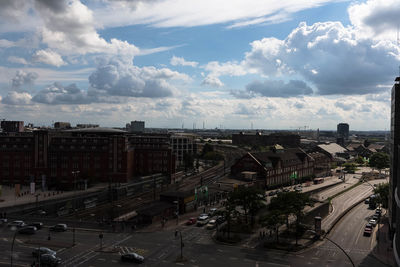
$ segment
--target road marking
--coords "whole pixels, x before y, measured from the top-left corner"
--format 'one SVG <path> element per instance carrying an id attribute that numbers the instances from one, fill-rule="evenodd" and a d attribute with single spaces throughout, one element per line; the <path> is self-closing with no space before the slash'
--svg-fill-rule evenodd
<path id="1" fill-rule="evenodd" d="M 105 261 L 107 260 L 103 258 L 99 258 L 97 260 L 101 261 Z"/>

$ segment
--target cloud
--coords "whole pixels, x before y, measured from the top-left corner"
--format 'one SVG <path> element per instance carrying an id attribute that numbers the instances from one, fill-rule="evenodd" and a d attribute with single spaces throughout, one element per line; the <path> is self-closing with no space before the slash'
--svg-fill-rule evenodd
<path id="1" fill-rule="evenodd" d="M 166 68 L 158 69 L 154 67 L 146 67 L 140 68 L 131 64 L 130 62 L 114 58 L 114 59 L 100 63 L 96 71 L 91 74 L 89 78 L 91 89 L 104 94 L 115 96 L 146 97 L 155 98 L 172 96 L 175 89 L 167 80 L 189 80 L 188 76 L 175 71 L 170 70 Z"/>
<path id="2" fill-rule="evenodd" d="M 305 103 L 299 102 L 296 101 L 293 105 L 296 109 L 300 109 L 304 108 L 305 105 L 303 104 Z"/>
<path id="3" fill-rule="evenodd" d="M 349 103 L 346 103 L 341 101 L 337 101 L 335 104 L 335 106 L 345 111 L 349 111 L 353 109 L 354 105 Z"/>
<path id="4" fill-rule="evenodd" d="M 232 91 L 232 94 L 236 97 L 242 97 L 247 98 L 259 96 L 272 97 L 289 97 L 305 95 L 309 95 L 313 94 L 313 90 L 304 82 L 300 80 L 291 80 L 286 83 L 281 80 L 265 80 L 264 82 L 258 81 L 254 81 L 246 86 L 246 90 L 244 92 Z"/>
<path id="5" fill-rule="evenodd" d="M 183 0 L 157 1 L 132 1 L 128 0 L 124 1 L 118 1 L 108 1 L 110 6 L 104 7 L 100 7 L 95 10 L 96 17 L 102 17 L 102 25 L 115 27 L 116 26 L 143 24 L 150 25 L 154 27 L 190 27 L 217 24 L 227 24 L 235 27 L 240 23 L 243 25 L 251 25 L 268 22 L 282 21 L 282 20 L 290 17 L 290 15 L 299 11 L 320 6 L 332 2 L 337 2 L 337 0 L 324 1 L 320 0 L 272 1 L 274 0 L 264 1 L 231 1 L 227 7 L 225 0 L 193 0 L 189 1 Z"/>
<path id="6" fill-rule="evenodd" d="M 29 64 L 29 62 L 23 58 L 21 57 L 11 56 L 7 58 L 7 62 L 8 60 L 9 62 L 18 64 L 27 65 Z"/>
<path id="7" fill-rule="evenodd" d="M 384 89 L 380 85 L 391 79 L 393 66 L 397 66 L 400 62 L 400 48 L 393 43 L 376 41 L 369 39 L 358 38 L 354 28 L 350 26 L 345 27 L 339 22 L 332 22 L 316 23 L 310 26 L 303 22 L 283 40 L 272 38 L 265 38 L 251 43 L 252 49 L 246 56 L 243 65 L 262 75 L 272 76 L 287 75 L 300 75 L 304 80 L 313 84 L 317 89 L 316 93 L 322 95 L 344 94 L 343 95 L 378 93 Z"/>
<path id="8" fill-rule="evenodd" d="M 104 39 L 100 37 L 95 28 L 95 23 L 92 12 L 89 8 L 77 0 L 69 1 L 65 0 L 55 1 L 42 1 L 36 0 L 35 7 L 39 13 L 44 23 L 42 31 L 42 36 L 43 42 L 47 44 L 49 48 L 64 54 L 108 53 L 109 54 L 123 54 L 132 57 L 140 51 L 137 47 L 125 41 L 112 38 L 109 43 Z"/>
<path id="9" fill-rule="evenodd" d="M 37 73 L 33 72 L 27 72 L 20 70 L 19 69 L 16 73 L 16 74 L 12 79 L 12 89 L 15 90 L 26 89 L 21 87 L 27 86 L 31 86 L 33 85 L 35 80 L 39 77 Z"/>
<path id="10" fill-rule="evenodd" d="M 360 110 L 360 112 L 371 112 L 372 110 L 372 105 L 370 104 L 362 104 Z"/>
<path id="11" fill-rule="evenodd" d="M 38 92 L 32 99 L 33 102 L 56 105 L 61 104 L 87 104 L 100 101 L 95 95 L 91 95 L 84 91 L 78 88 L 75 84 L 71 84 L 65 87 L 59 83 L 53 83 L 53 84 Z"/>
<path id="12" fill-rule="evenodd" d="M 170 61 L 170 64 L 174 66 L 187 66 L 196 67 L 198 64 L 198 62 L 192 61 L 186 61 L 183 57 L 179 57 L 173 56 Z"/>
<path id="13" fill-rule="evenodd" d="M 45 50 L 40 50 L 36 51 L 32 58 L 33 61 L 36 62 L 44 63 L 49 65 L 53 65 L 54 66 L 59 67 L 66 64 L 63 60 L 61 56 L 57 53 L 49 49 Z"/>
<path id="14" fill-rule="evenodd" d="M 398 0 L 369 0 L 362 3 L 354 3 L 349 6 L 348 11 L 351 23 L 359 30 L 361 35 L 366 38 L 372 38 L 384 40 L 394 40 L 400 22 L 399 18 L 400 10 L 400 6 Z"/>
<path id="15" fill-rule="evenodd" d="M 207 75 L 203 80 L 201 84 L 204 86 L 219 87 L 225 86 L 224 85 L 220 80 L 218 77 L 211 75 Z"/>
<path id="16" fill-rule="evenodd" d="M 31 101 L 32 97 L 29 93 L 23 92 L 10 91 L 5 97 L 1 99 L 1 101 L 3 104 L 12 105 L 27 105 L 31 104 Z"/>
<path id="17" fill-rule="evenodd" d="M 15 43 L 12 41 L 11 41 L 4 39 L 0 39 L 0 48 L 7 48 L 15 46 Z"/>

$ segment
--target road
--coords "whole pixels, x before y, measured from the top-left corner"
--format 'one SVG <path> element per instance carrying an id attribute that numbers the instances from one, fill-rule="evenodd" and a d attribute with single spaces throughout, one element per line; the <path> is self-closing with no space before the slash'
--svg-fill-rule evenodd
<path id="1" fill-rule="evenodd" d="M 333 241 L 343 248 L 357 266 L 375 266 L 373 267 L 385 266 L 374 258 L 370 253 L 376 244 L 376 232 L 378 227 L 375 227 L 373 234 L 369 237 L 363 236 L 364 227 L 375 211 L 367 209 L 368 205 L 361 203 L 354 208 L 341 219 L 332 230 L 328 236 Z M 351 262 L 340 249 L 328 240 L 324 240 L 322 245 L 313 248 L 301 255 L 308 260 L 304 263 L 310 266 L 351 266 Z"/>

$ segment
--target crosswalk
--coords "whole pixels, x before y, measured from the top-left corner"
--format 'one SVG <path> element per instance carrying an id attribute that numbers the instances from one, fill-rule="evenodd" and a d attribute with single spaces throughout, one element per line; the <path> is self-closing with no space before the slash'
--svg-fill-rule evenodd
<path id="1" fill-rule="evenodd" d="M 135 247 L 123 246 L 116 246 L 115 248 L 119 250 L 118 254 L 119 253 L 121 255 L 127 253 L 131 253 L 133 252 L 138 254 L 144 256 L 148 253 L 148 250 L 140 248 Z"/>

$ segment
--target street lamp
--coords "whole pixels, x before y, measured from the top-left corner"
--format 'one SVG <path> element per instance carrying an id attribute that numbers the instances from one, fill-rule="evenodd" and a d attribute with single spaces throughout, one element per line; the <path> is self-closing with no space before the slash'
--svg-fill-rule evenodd
<path id="1" fill-rule="evenodd" d="M 184 245 L 182 237 L 181 231 L 177 229 L 176 231 L 175 229 L 175 236 L 176 238 L 179 232 L 180 236 L 180 248 L 181 252 L 180 256 L 180 260 L 183 260 L 183 249 Z"/>
<path id="2" fill-rule="evenodd" d="M 74 206 L 73 204 L 74 208 L 74 215 L 76 215 L 77 208 L 76 201 L 76 178 L 79 173 L 81 172 L 79 171 L 72 171 L 72 175 L 74 176 Z M 75 226 L 76 222 L 74 222 L 73 225 L 73 230 L 72 228 L 73 236 L 73 241 L 72 245 L 75 246 Z"/>
<path id="3" fill-rule="evenodd" d="M 326 236 L 322 237 L 326 239 L 332 243 L 342 251 L 350 261 L 353 267 L 355 267 L 355 265 L 350 256 L 341 246 Z M 319 235 L 313 230 L 307 230 L 307 231 L 312 233 L 319 237 Z"/>

